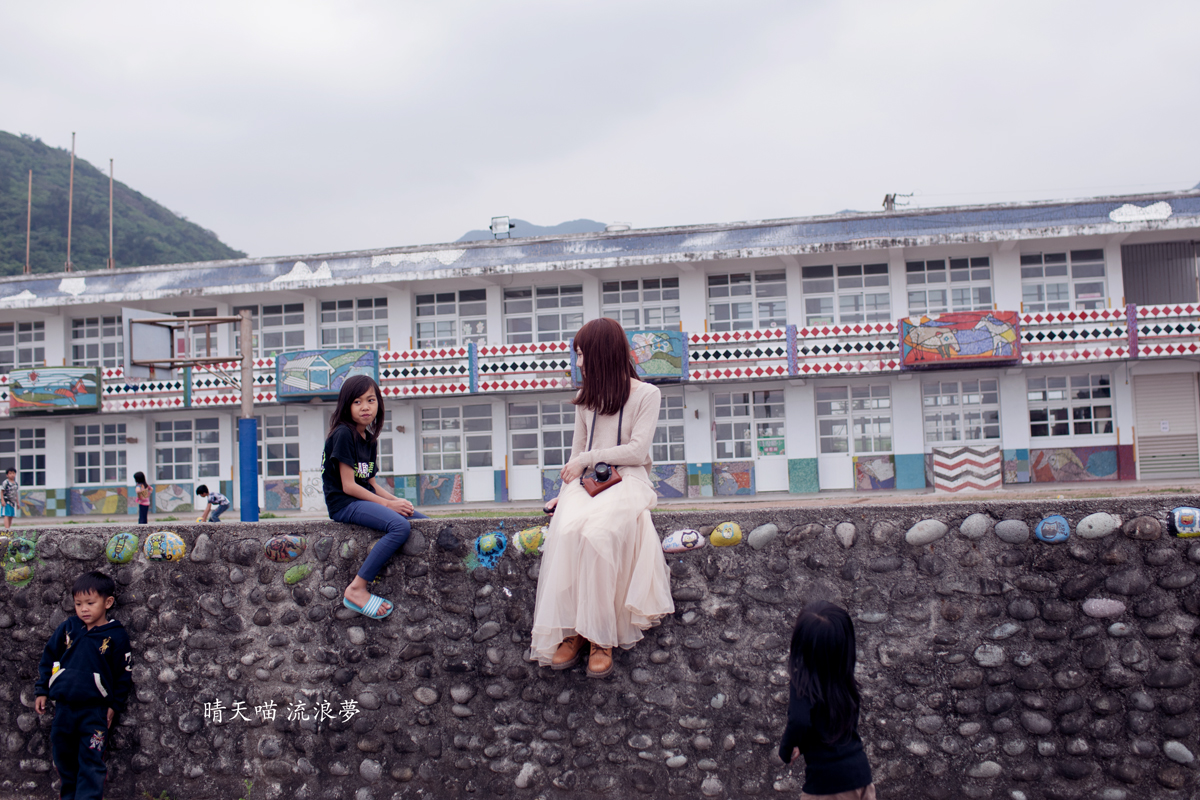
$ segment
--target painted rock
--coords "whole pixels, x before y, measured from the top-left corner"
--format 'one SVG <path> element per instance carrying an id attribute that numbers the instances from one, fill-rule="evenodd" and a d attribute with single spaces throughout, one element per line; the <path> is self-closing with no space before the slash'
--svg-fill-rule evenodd
<path id="1" fill-rule="evenodd" d="M 159 531 L 148 536 L 143 546 L 143 551 L 147 559 L 151 561 L 181 561 L 186 553 L 186 546 L 182 538 L 173 531 Z"/>
<path id="2" fill-rule="evenodd" d="M 713 546 L 721 547 L 724 546 L 733 546 L 739 544 L 742 539 L 742 533 L 740 528 L 736 523 L 730 522 L 725 522 L 718 525 L 713 531 L 710 536 L 710 541 Z"/>
<path id="3" fill-rule="evenodd" d="M 270 560 L 278 562 L 290 562 L 301 556 L 306 551 L 306 541 L 303 536 L 295 535 L 281 535 L 270 538 L 264 545 L 264 554 Z"/>
<path id="4" fill-rule="evenodd" d="M 545 538 L 548 532 L 548 526 L 542 526 L 524 529 L 516 535 L 516 543 L 519 551 L 527 555 L 538 555 L 542 552 L 545 542 Z"/>
<path id="5" fill-rule="evenodd" d="M 312 566 L 308 564 L 296 564 L 289 568 L 285 573 L 284 580 L 287 585 L 294 585 L 305 579 L 312 571 Z"/>
<path id="6" fill-rule="evenodd" d="M 34 558 L 36 547 L 35 541 L 26 538 L 14 537 L 10 542 L 7 549 L 7 559 L 13 562 L 22 563 L 32 560 Z"/>
<path id="7" fill-rule="evenodd" d="M 11 584 L 21 586 L 28 583 L 32 577 L 32 570 L 30 566 L 26 565 L 22 565 L 5 571 L 5 579 Z"/>
<path id="8" fill-rule="evenodd" d="M 707 544 L 707 540 L 697 531 L 693 529 L 681 529 L 670 534 L 662 541 L 662 550 L 667 553 L 680 553 L 700 549 Z"/>
<path id="9" fill-rule="evenodd" d="M 133 532 L 122 532 L 113 536 L 106 545 L 105 552 L 108 562 L 115 564 L 126 564 L 131 562 L 135 557 L 139 547 L 139 538 Z"/>
<path id="10" fill-rule="evenodd" d="M 1066 541 L 1070 535 L 1070 527 L 1068 521 L 1062 515 L 1052 515 L 1040 521 L 1035 528 L 1035 536 L 1038 540 L 1048 543 L 1058 543 Z"/>
<path id="11" fill-rule="evenodd" d="M 498 560 L 504 553 L 507 547 L 507 537 L 499 530 L 486 533 L 478 537 L 475 542 L 476 554 L 482 566 L 493 568 Z"/>
<path id="12" fill-rule="evenodd" d="M 1177 537 L 1189 538 L 1200 536 L 1200 509 L 1193 507 L 1176 507 L 1171 513 L 1169 523 L 1170 532 Z"/>

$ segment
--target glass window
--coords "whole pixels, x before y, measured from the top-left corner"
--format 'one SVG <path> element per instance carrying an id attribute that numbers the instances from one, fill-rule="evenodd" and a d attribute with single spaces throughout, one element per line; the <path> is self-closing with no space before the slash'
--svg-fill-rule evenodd
<path id="1" fill-rule="evenodd" d="M 993 308 L 990 262 L 989 257 L 972 257 L 906 262 L 906 280 L 908 288 L 908 314 L 913 315 L 934 314 L 952 311 L 986 310 Z"/>
<path id="2" fill-rule="evenodd" d="M 1031 437 L 1085 436 L 1114 433 L 1111 374 L 1087 374 L 1080 375 L 1033 377 L 1027 379 L 1027 393 Z"/>
<path id="3" fill-rule="evenodd" d="M 652 446 L 652 460 L 657 463 L 685 462 L 684 428 L 684 399 L 682 395 L 670 394 L 662 394 L 659 417 Z"/>
<path id="4" fill-rule="evenodd" d="M 618 320 L 626 330 L 660 329 L 677 327 L 680 321 L 679 278 L 654 278 L 637 280 L 610 281 L 602 283 L 602 315 Z"/>
<path id="5" fill-rule="evenodd" d="M 511 452 L 514 466 L 541 466 L 545 468 L 563 467 L 569 459 L 572 448 L 576 408 L 569 400 L 520 403 L 509 403 L 508 408 Z"/>
<path id="6" fill-rule="evenodd" d="M 0 430 L 0 476 L 9 468 L 17 469 L 17 482 L 23 487 L 46 486 L 46 441 L 45 428 L 28 428 L 20 429 L 6 428 Z"/>
<path id="7" fill-rule="evenodd" d="M 218 335 L 219 325 L 214 324 L 191 328 L 190 337 L 185 337 L 183 329 L 174 330 L 176 357 L 184 357 L 190 355 L 197 357 L 203 357 L 208 354 L 211 347 L 211 355 L 215 356 L 220 354 L 218 347 Z M 205 308 L 193 310 L 172 312 L 174 316 L 181 318 L 217 316 L 217 308 Z"/>
<path id="8" fill-rule="evenodd" d="M 866 265 L 814 266 L 802 267 L 801 273 L 805 307 L 805 325 L 843 325 L 868 322 L 886 322 L 891 318 L 888 264 L 864 264 Z"/>
<path id="9" fill-rule="evenodd" d="M 821 454 L 835 454 L 844 453 L 849 455 L 886 454 L 892 451 L 892 421 L 890 389 L 887 385 L 867 386 L 838 386 L 818 387 L 815 392 L 819 450 Z"/>
<path id="10" fill-rule="evenodd" d="M 1027 313 L 1054 311 L 1101 309 L 1107 306 L 1104 259 L 1102 249 L 1068 251 L 1064 253 L 1025 254 L 1021 256 L 1021 267 L 1023 310 Z"/>
<path id="11" fill-rule="evenodd" d="M 322 349 L 346 349 L 363 348 L 383 351 L 387 349 L 389 339 L 387 321 L 388 313 L 386 296 L 348 300 L 322 301 L 320 308 L 320 339 Z"/>
<path id="12" fill-rule="evenodd" d="M 927 382 L 922 387 L 926 444 L 983 442 L 1000 440 L 1000 426 L 998 382 L 995 378 L 982 380 Z"/>
<path id="13" fill-rule="evenodd" d="M 74 460 L 74 484 L 116 483 L 125 484 L 126 477 L 125 423 L 95 423 L 74 426 L 73 454 Z"/>
<path id="14" fill-rule="evenodd" d="M 73 366 L 97 366 L 105 368 L 116 368 L 122 365 L 124 359 L 122 323 L 121 315 L 112 316 L 81 318 L 72 319 L 71 348 Z"/>
<path id="15" fill-rule="evenodd" d="M 756 455 L 785 455 L 784 400 L 782 390 L 720 393 L 714 395 L 714 434 L 717 460 L 753 459 Z"/>
<path id="16" fill-rule="evenodd" d="M 708 321 L 710 331 L 734 331 L 787 326 L 787 321 L 785 272 L 770 272 L 718 274 L 708 276 Z"/>
<path id="17" fill-rule="evenodd" d="M 569 339 L 583 324 L 583 310 L 582 285 L 572 286 L 544 286 L 529 288 L 505 289 L 503 305 L 506 343 L 511 344 L 562 341 Z"/>
<path id="18" fill-rule="evenodd" d="M 486 289 L 474 289 L 420 295 L 416 295 L 416 332 L 415 339 L 417 347 L 452 346 L 464 345 L 472 342 L 483 344 L 487 342 Z"/>
<path id="19" fill-rule="evenodd" d="M 300 449 L 298 415 L 294 414 L 279 413 L 260 416 L 258 429 L 260 473 L 268 477 L 298 476 L 300 472 Z"/>
<path id="20" fill-rule="evenodd" d="M 234 307 L 233 314 L 238 315 L 243 308 L 250 310 L 252 318 L 253 342 L 255 355 L 259 357 L 272 357 L 280 353 L 297 351 L 305 349 L 306 345 L 304 304 L 299 302 L 286 304 Z M 240 353 L 240 324 L 235 329 L 235 350 Z"/>
<path id="21" fill-rule="evenodd" d="M 215 418 L 180 419 L 155 422 L 155 480 L 168 482 L 192 480 L 196 478 L 220 478 L 219 419 Z"/>
<path id="22" fill-rule="evenodd" d="M 10 322 L 0 323 L 0 374 L 5 374 L 15 369 L 27 369 L 45 366 L 45 350 L 44 346 L 45 334 L 44 321 L 33 322 Z"/>

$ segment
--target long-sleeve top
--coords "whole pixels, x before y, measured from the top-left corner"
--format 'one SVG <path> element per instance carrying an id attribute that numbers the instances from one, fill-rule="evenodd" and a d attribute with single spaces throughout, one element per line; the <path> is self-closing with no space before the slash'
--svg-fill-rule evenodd
<path id="1" fill-rule="evenodd" d="M 793 749 L 798 748 L 805 759 L 805 781 L 801 791 L 814 795 L 829 795 L 865 787 L 872 783 L 871 771 L 858 730 L 857 715 L 849 732 L 832 744 L 825 742 L 823 725 L 819 719 L 813 719 L 811 702 L 797 696 L 793 687 L 790 694 L 787 723 L 779 749 L 779 756 L 786 763 L 791 761 Z"/>
<path id="2" fill-rule="evenodd" d="M 39 672 L 34 696 L 45 696 L 69 706 L 98 706 L 111 708 L 117 713 L 124 711 L 132 685 L 131 647 L 129 638 L 121 623 L 115 620 L 88 629 L 77 616 L 71 616 L 59 626 L 46 644 L 39 666 Z"/>
<path id="3" fill-rule="evenodd" d="M 623 408 L 623 415 L 595 415 L 595 433 L 592 443 L 593 450 L 588 451 L 588 441 L 592 433 L 593 411 L 583 406 L 576 406 L 576 419 L 572 443 L 571 460 L 580 459 L 585 469 L 591 469 L 601 461 L 617 468 L 623 479 L 632 477 L 650 483 L 649 470 L 652 463 L 651 447 L 658 422 L 661 393 L 657 387 L 641 381 L 633 381 L 630 394 Z M 620 440 L 625 443 L 618 446 L 618 419 L 622 422 Z"/>

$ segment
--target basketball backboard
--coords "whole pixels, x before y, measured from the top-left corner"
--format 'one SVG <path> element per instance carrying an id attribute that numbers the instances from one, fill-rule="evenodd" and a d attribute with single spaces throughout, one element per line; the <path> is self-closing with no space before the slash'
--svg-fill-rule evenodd
<path id="1" fill-rule="evenodd" d="M 161 319 L 177 320 L 173 315 L 128 308 L 123 308 L 122 313 L 124 344 L 124 376 L 130 380 L 152 379 L 156 373 L 154 367 L 135 365 L 133 361 L 168 361 L 173 357 L 172 342 L 172 329 L 169 327 L 141 322 L 150 319 Z"/>

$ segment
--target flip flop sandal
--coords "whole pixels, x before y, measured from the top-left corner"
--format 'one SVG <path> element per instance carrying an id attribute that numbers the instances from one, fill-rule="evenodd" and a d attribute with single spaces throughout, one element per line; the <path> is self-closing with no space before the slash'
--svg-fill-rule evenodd
<path id="1" fill-rule="evenodd" d="M 373 619 L 381 620 L 390 615 L 396 606 L 389 601 L 371 593 L 370 598 L 364 606 L 360 607 L 355 604 L 347 598 L 343 597 L 343 605 L 351 610 Z M 389 603 L 390 607 L 386 613 L 380 614 L 377 613 L 385 602 Z"/>

